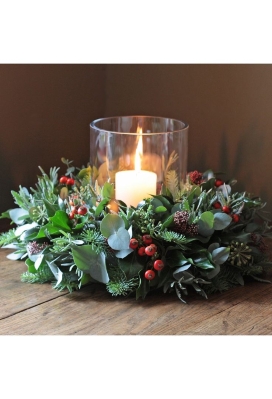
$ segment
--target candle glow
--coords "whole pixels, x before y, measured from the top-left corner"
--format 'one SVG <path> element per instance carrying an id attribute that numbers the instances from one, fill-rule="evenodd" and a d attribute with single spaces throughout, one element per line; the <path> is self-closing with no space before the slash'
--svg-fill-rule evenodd
<path id="1" fill-rule="evenodd" d="M 140 201 L 151 196 L 156 194 L 157 177 L 156 173 L 148 171 L 141 170 L 141 161 L 143 154 L 143 150 L 142 129 L 138 126 L 137 130 L 138 136 L 138 141 L 136 150 L 135 155 L 135 170 L 130 170 L 117 172 L 115 176 L 115 187 L 116 185 L 115 193 L 116 199 L 125 202 L 127 206 L 132 206 L 136 207 Z"/>

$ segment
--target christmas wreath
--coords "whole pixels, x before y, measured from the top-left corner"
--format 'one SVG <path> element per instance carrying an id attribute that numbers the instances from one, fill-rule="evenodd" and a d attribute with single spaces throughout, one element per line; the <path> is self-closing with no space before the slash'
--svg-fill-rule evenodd
<path id="1" fill-rule="evenodd" d="M 120 199 L 115 199 L 114 185 L 106 181 L 102 186 L 98 184 L 99 170 L 94 166 L 75 168 L 71 161 L 61 158 L 67 170 L 64 176 L 58 177 L 59 168 L 52 167 L 47 175 L 40 166 L 41 174 L 35 187 L 30 189 L 20 186 L 18 192 L 11 191 L 17 207 L 2 213 L 1 218 L 9 218 L 14 227 L 0 235 L 0 247 L 15 249 L 7 257 L 16 260 L 24 260 L 28 270 L 21 275 L 21 281 L 29 283 L 42 283 L 51 282 L 54 289 L 74 291 L 94 282 L 104 284 L 107 291 L 113 296 L 134 294 L 137 299 L 144 299 L 150 291 L 160 289 L 165 293 L 174 291 L 183 303 L 185 296 L 194 291 L 206 298 L 209 293 L 222 292 L 236 285 L 244 285 L 245 279 L 252 278 L 266 283 L 265 273 L 271 265 L 266 238 L 271 236 L 269 220 L 264 217 L 264 204 L 261 199 L 244 192 L 233 192 L 234 180 L 224 180 L 221 175 L 210 170 L 203 173 L 196 171 L 188 173 L 186 182 L 179 182 L 175 170 L 168 170 L 159 194 L 142 200 L 136 207 L 128 206 Z"/>

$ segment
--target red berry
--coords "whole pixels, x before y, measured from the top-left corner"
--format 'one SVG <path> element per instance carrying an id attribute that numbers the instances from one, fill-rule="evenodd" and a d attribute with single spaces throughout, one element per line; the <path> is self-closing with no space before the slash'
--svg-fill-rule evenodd
<path id="1" fill-rule="evenodd" d="M 73 178 L 68 178 L 66 184 L 69 185 L 74 185 L 75 181 Z"/>
<path id="2" fill-rule="evenodd" d="M 151 246 L 147 246 L 145 249 L 145 254 L 149 256 L 153 256 L 154 255 L 156 251 L 154 247 L 150 245 Z"/>
<path id="3" fill-rule="evenodd" d="M 66 176 L 62 176 L 59 180 L 60 183 L 63 184 L 67 184 L 67 180 L 68 180 Z"/>
<path id="4" fill-rule="evenodd" d="M 153 241 L 151 236 L 149 235 L 143 235 L 142 238 L 144 244 L 147 245 L 151 244 L 152 242 Z"/>
<path id="5" fill-rule="evenodd" d="M 150 269 L 149 271 L 148 269 L 145 273 L 145 278 L 148 280 L 153 280 L 155 277 L 155 273 L 154 271 Z"/>
<path id="6" fill-rule="evenodd" d="M 159 270 L 158 271 L 163 269 L 164 267 L 164 262 L 162 260 L 158 259 L 154 262 L 154 266 L 153 264 L 155 270 Z"/>
<path id="7" fill-rule="evenodd" d="M 230 210 L 231 211 L 229 206 L 223 206 L 222 209 L 223 212 L 228 214 L 229 212 L 230 214 Z"/>
<path id="8" fill-rule="evenodd" d="M 145 247 L 143 246 L 139 248 L 138 251 L 139 256 L 145 256 L 146 255 L 145 251 Z"/>
<path id="9" fill-rule="evenodd" d="M 84 206 L 80 206 L 77 211 L 79 215 L 85 215 L 88 211 L 88 209 Z"/>
<path id="10" fill-rule="evenodd" d="M 129 247 L 133 249 L 136 249 L 138 246 L 138 240 L 134 238 L 133 238 L 129 240 L 131 241 L 130 242 Z"/>
<path id="11" fill-rule="evenodd" d="M 220 179 L 216 179 L 215 182 L 215 186 L 218 187 L 219 187 L 225 183 Z"/>
<path id="12" fill-rule="evenodd" d="M 236 223 L 240 220 L 240 216 L 237 214 L 233 214 L 232 217 L 233 221 Z"/>
<path id="13" fill-rule="evenodd" d="M 213 207 L 216 209 L 220 209 L 221 207 L 221 206 L 220 202 L 216 201 L 218 202 L 213 203 Z"/>
<path id="14" fill-rule="evenodd" d="M 71 210 L 74 214 L 77 214 L 78 212 L 79 207 L 77 206 L 73 206 L 72 205 Z"/>
<path id="15" fill-rule="evenodd" d="M 157 251 L 157 246 L 153 243 L 152 243 L 149 245 L 155 249 L 155 251 Z"/>
<path id="16" fill-rule="evenodd" d="M 75 216 L 74 212 L 71 211 L 68 216 L 69 216 L 69 219 L 74 219 L 74 214 Z"/>

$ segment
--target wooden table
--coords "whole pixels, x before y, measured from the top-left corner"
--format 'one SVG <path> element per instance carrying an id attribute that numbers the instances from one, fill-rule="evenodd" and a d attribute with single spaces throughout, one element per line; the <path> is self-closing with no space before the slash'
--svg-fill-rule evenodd
<path id="1" fill-rule="evenodd" d="M 145 300 L 136 300 L 134 296 L 130 297 L 113 297 L 99 284 L 91 285 L 73 293 L 59 292 L 51 288 L 51 284 L 29 284 L 21 282 L 20 275 L 27 269 L 23 261 L 13 261 L 6 258 L 10 250 L 0 249 L 0 287 L 1 297 L 0 320 L 0 335 L 7 335 L 270 335 L 272 331 L 272 284 L 250 281 L 244 286 L 234 288 L 224 293 L 210 295 L 208 300 L 196 294 L 187 297 L 187 304 L 181 303 L 175 294 L 152 293 L 147 296 Z"/>

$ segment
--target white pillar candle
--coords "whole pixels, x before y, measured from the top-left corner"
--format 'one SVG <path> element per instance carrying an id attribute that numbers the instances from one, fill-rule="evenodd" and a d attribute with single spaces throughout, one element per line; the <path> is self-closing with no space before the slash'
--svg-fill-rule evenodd
<path id="1" fill-rule="evenodd" d="M 115 197 L 117 200 L 121 200 L 126 203 L 127 206 L 133 206 L 135 207 L 145 198 L 151 197 L 152 195 L 156 195 L 157 175 L 153 172 L 142 170 L 129 170 L 125 171 L 121 171 L 116 173 L 115 178 Z"/>

